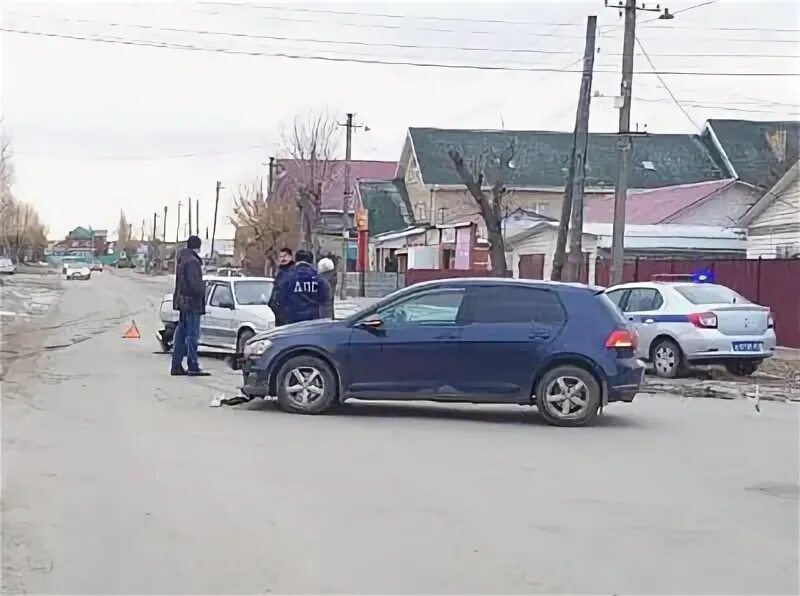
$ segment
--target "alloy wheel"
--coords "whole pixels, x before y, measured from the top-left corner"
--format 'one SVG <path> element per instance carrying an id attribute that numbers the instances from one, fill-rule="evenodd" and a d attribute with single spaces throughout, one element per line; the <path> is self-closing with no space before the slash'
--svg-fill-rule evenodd
<path id="1" fill-rule="evenodd" d="M 563 419 L 579 418 L 585 415 L 590 401 L 589 390 L 585 383 L 579 378 L 571 376 L 559 376 L 547 385 L 545 392 L 545 408 L 555 417 Z"/>
<path id="2" fill-rule="evenodd" d="M 318 369 L 310 366 L 303 366 L 291 370 L 286 376 L 284 382 L 286 393 L 290 400 L 299 406 L 306 407 L 310 404 L 318 399 L 324 394 L 325 388 L 325 384 L 324 377 Z"/>

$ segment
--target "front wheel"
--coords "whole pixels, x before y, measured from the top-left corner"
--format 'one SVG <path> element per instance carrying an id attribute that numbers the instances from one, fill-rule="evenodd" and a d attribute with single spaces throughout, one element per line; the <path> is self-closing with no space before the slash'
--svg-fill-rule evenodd
<path id="1" fill-rule="evenodd" d="M 281 367 L 277 375 L 277 399 L 279 407 L 286 412 L 309 414 L 319 414 L 331 407 L 335 403 L 337 392 L 335 375 L 327 363 L 317 357 L 308 355 L 292 357 Z"/>
<path id="2" fill-rule="evenodd" d="M 251 329 L 245 329 L 240 332 L 237 340 L 236 353 L 234 356 L 232 363 L 232 369 L 240 371 L 244 357 L 244 351 L 246 344 L 256 335 Z"/>
<path id="3" fill-rule="evenodd" d="M 579 367 L 564 365 L 555 368 L 545 373 L 536 385 L 535 393 L 536 403 L 540 414 L 548 424 L 565 427 L 574 427 L 586 425 L 596 417 L 602 400 L 601 388 L 598 382 L 591 373 Z"/>
<path id="4" fill-rule="evenodd" d="M 757 370 L 761 363 L 759 360 L 745 359 L 738 359 L 734 360 L 725 361 L 724 365 L 728 372 L 737 376 L 750 376 Z"/>

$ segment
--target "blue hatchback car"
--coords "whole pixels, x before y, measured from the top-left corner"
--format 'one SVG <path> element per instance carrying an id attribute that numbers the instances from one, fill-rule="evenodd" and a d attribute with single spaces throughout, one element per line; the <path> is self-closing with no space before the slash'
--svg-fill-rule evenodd
<path id="1" fill-rule="evenodd" d="M 273 329 L 252 338 L 245 347 L 243 394 L 250 398 L 276 396 L 280 407 L 289 412 L 318 414 L 345 400 L 419 400 L 460 403 L 536 405 L 542 417 L 551 425 L 580 426 L 589 423 L 607 402 L 632 401 L 643 379 L 644 366 L 635 356 L 636 335 L 601 289 L 587 286 L 527 280 L 463 278 L 417 284 L 396 292 L 343 321 L 316 320 Z"/>

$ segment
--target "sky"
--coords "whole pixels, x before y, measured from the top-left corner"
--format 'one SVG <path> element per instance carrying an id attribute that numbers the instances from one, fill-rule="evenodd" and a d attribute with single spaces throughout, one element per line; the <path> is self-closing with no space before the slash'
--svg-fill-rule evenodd
<path id="1" fill-rule="evenodd" d="M 354 133 L 353 158 L 397 161 L 409 126 L 570 131 L 574 125 L 587 16 L 599 17 L 590 131 L 615 132 L 619 118 L 613 97 L 619 94 L 623 19 L 601 1 L 466 2 L 259 3 L 227 2 L 2 2 L 0 55 L 3 132 L 11 141 L 16 174 L 13 193 L 39 210 L 53 239 L 80 225 L 108 229 L 114 237 L 122 209 L 139 236 L 143 222 L 149 231 L 156 211 L 160 236 L 164 206 L 168 206 L 167 236 L 171 241 L 177 232 L 177 205 L 190 197 L 200 200 L 201 236 L 213 220 L 215 181 L 222 181 L 217 238 L 231 237 L 231 192 L 265 174 L 268 156 L 281 154 L 281 132 L 298 115 L 326 110 L 343 122 L 347 111 L 356 113 L 356 123 L 369 126 Z M 654 20 L 658 13 L 638 12 L 637 36 L 660 77 L 637 46 L 631 123 L 652 132 L 698 132 L 707 118 L 767 120 L 800 119 L 800 76 L 766 76 L 762 73 L 800 74 L 800 4 L 788 0 L 663 2 L 676 17 L 670 21 Z M 363 62 L 432 63 L 450 68 Z"/>

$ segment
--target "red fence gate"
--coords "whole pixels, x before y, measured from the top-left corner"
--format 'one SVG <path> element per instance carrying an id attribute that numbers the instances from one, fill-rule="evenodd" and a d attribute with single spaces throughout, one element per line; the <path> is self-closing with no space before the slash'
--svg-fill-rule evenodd
<path id="1" fill-rule="evenodd" d="M 800 348 L 800 259 L 759 259 L 713 260 L 636 259 L 625 263 L 623 273 L 623 282 L 649 281 L 655 274 L 671 274 L 692 273 L 702 270 L 710 270 L 716 282 L 733 289 L 753 302 L 770 307 L 775 318 L 778 343 L 782 346 Z M 596 284 L 603 286 L 609 286 L 609 264 L 607 260 L 598 259 L 596 266 Z"/>

